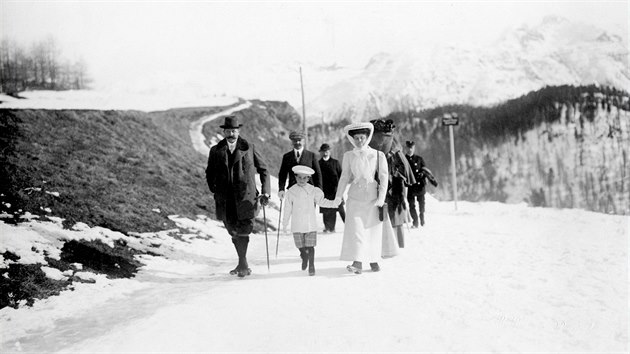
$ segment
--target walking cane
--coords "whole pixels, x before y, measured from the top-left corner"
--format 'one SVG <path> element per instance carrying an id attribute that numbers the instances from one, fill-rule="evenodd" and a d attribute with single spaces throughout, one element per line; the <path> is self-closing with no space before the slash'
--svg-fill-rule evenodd
<path id="1" fill-rule="evenodd" d="M 264 225 L 264 229 L 266 245 L 266 255 L 267 259 L 268 273 L 270 270 L 269 256 L 268 243 L 267 229 L 266 212 L 265 205 L 264 204 L 262 205 L 263 211 Z"/>
<path id="2" fill-rule="evenodd" d="M 279 239 L 280 233 L 281 223 L 281 219 L 282 207 L 283 199 L 281 199 L 280 202 L 280 206 L 279 217 L 277 235 L 276 251 L 275 253 L 276 259 L 278 256 Z"/>

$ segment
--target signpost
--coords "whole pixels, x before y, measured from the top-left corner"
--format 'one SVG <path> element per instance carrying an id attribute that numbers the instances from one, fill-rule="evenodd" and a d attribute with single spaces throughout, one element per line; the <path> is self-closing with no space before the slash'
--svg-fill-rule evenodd
<path id="1" fill-rule="evenodd" d="M 453 195 L 455 207 L 455 210 L 457 210 L 457 192 L 456 171 L 455 156 L 454 143 L 454 139 L 453 126 L 458 125 L 459 119 L 457 113 L 453 112 L 451 113 L 444 113 L 442 119 L 442 126 L 449 126 L 450 145 L 451 163 L 452 177 Z"/>

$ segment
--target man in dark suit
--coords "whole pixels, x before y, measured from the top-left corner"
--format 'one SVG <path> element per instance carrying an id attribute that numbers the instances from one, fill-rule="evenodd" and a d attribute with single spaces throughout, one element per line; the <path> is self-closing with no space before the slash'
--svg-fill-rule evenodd
<path id="1" fill-rule="evenodd" d="M 427 178 L 436 188 L 438 184 L 434 177 L 428 168 L 426 168 L 425 163 L 422 157 L 414 154 L 415 150 L 415 142 L 411 141 L 407 141 L 405 145 L 405 155 L 413 172 L 416 182 L 409 187 L 407 198 L 413 222 L 413 228 L 418 228 L 418 215 L 416 211 L 416 200 L 418 202 L 420 225 L 424 226 L 425 222 L 424 216 L 425 208 L 425 202 L 426 182 Z"/>
<path id="2" fill-rule="evenodd" d="M 285 190 L 296 184 L 295 174 L 292 170 L 293 167 L 297 165 L 303 165 L 312 168 L 315 172 L 309 180 L 309 183 L 317 187 L 322 188 L 320 167 L 315 153 L 309 151 L 304 148 L 304 133 L 295 131 L 290 133 L 289 137 L 293 145 L 293 149 L 285 154 L 283 156 L 278 176 L 279 184 L 279 191 L 278 195 L 280 199 L 283 199 Z M 287 177 L 288 179 L 288 186 L 284 186 L 287 184 Z"/>
<path id="3" fill-rule="evenodd" d="M 318 161 L 321 170 L 322 178 L 322 188 L 325 198 L 332 200 L 334 200 L 336 195 L 338 182 L 342 171 L 341 165 L 338 160 L 331 157 L 330 148 L 329 144 L 323 143 L 320 148 L 319 151 L 321 159 Z M 345 210 L 342 202 L 338 208 L 328 208 L 320 207 L 320 211 L 323 216 L 323 220 L 325 228 L 323 233 L 331 232 L 335 232 L 336 216 L 338 211 L 342 219 L 345 223 Z"/>
<path id="4" fill-rule="evenodd" d="M 229 272 L 243 278 L 251 273 L 246 257 L 249 240 L 249 235 L 253 230 L 253 221 L 258 212 L 258 202 L 264 206 L 268 203 L 270 187 L 268 170 L 265 162 L 254 146 L 238 135 L 241 127 L 236 116 L 232 115 L 226 117 L 222 126 L 225 138 L 210 149 L 206 174 L 207 183 L 210 190 L 214 195 L 217 218 L 223 222 L 228 232 L 231 236 L 239 259 L 237 267 Z M 256 172 L 260 175 L 262 193 L 259 197 L 255 181 Z"/>

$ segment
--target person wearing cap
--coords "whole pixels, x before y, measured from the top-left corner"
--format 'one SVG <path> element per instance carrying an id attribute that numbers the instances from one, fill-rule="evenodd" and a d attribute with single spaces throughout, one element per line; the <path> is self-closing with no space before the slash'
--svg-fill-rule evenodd
<path id="1" fill-rule="evenodd" d="M 278 192 L 279 199 L 284 199 L 285 187 L 289 188 L 295 184 L 296 180 L 292 168 L 297 165 L 301 165 L 309 167 L 315 171 L 309 180 L 309 183 L 319 188 L 322 188 L 321 179 L 321 171 L 315 153 L 312 152 L 305 149 L 304 145 L 305 137 L 304 133 L 298 131 L 294 131 L 290 133 L 289 137 L 292 143 L 293 149 L 285 154 L 283 156 L 278 176 L 279 185 Z M 288 187 L 287 184 L 287 178 L 288 180 Z"/>
<path id="2" fill-rule="evenodd" d="M 338 182 L 342 171 L 341 165 L 339 161 L 331 157 L 331 149 L 329 144 L 325 143 L 320 146 L 319 152 L 321 157 L 318 162 L 321 170 L 322 180 L 322 189 L 326 198 L 330 199 L 334 199 L 336 195 Z M 344 203 L 342 202 L 337 208 L 328 208 L 320 207 L 320 213 L 322 213 L 323 221 L 325 228 L 323 233 L 331 232 L 335 232 L 336 220 L 337 211 L 340 215 L 341 219 L 345 222 L 345 214 Z"/>
<path id="3" fill-rule="evenodd" d="M 425 222 L 424 214 L 425 210 L 426 179 L 437 188 L 438 183 L 428 168 L 426 168 L 424 160 L 421 156 L 414 154 L 415 150 L 415 141 L 406 141 L 405 146 L 405 155 L 410 165 L 415 178 L 416 182 L 410 186 L 407 196 L 410 211 L 413 221 L 413 228 L 418 228 L 418 218 L 420 222 L 420 225 L 424 226 Z M 418 204 L 419 214 L 416 210 L 416 200 Z"/>
<path id="4" fill-rule="evenodd" d="M 343 129 L 354 148 L 344 153 L 342 164 L 342 171 L 337 190 L 335 201 L 339 205 L 347 188 L 346 214 L 340 259 L 346 261 L 353 261 L 345 268 L 350 272 L 361 274 L 364 263 L 369 263 L 372 271 L 380 271 L 379 261 L 383 255 L 383 231 L 384 223 L 381 218 L 379 208 L 383 207 L 386 196 L 388 184 L 388 168 L 386 159 L 383 153 L 368 146 L 374 131 L 373 124 L 366 122 L 349 124 Z"/>
<path id="5" fill-rule="evenodd" d="M 297 165 L 291 168 L 296 178 L 296 183 L 288 189 L 285 195 L 285 208 L 283 216 L 283 229 L 287 232 L 289 221 L 291 221 L 291 231 L 293 234 L 295 245 L 299 249 L 302 262 L 302 270 L 306 270 L 307 266 L 310 277 L 315 275 L 314 259 L 317 240 L 316 205 L 331 207 L 335 207 L 335 202 L 329 199 L 325 199 L 324 192 L 319 188 L 307 183 L 309 179 L 315 172 L 312 168 L 301 165 Z"/>
<path id="6" fill-rule="evenodd" d="M 252 274 L 246 259 L 249 240 L 249 234 L 253 231 L 254 219 L 259 210 L 258 204 L 267 205 L 269 197 L 270 186 L 269 175 L 266 163 L 253 144 L 239 136 L 241 125 L 237 116 L 225 116 L 224 124 L 220 125 L 225 137 L 210 149 L 206 171 L 206 179 L 210 190 L 214 195 L 217 219 L 222 220 L 231 237 L 238 256 L 238 265 L 229 273 L 241 277 Z M 260 177 L 262 193 L 260 196 L 256 186 L 255 176 L 257 172 Z"/>

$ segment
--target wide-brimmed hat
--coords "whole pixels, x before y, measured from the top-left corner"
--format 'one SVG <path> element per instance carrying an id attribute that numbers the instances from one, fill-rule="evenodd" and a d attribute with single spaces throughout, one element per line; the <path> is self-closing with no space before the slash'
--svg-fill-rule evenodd
<path id="1" fill-rule="evenodd" d="M 319 150 L 319 151 L 324 152 L 322 151 L 327 151 L 331 149 L 329 145 L 330 144 L 325 143 L 323 144 L 322 144 Z"/>
<path id="2" fill-rule="evenodd" d="M 386 119 L 375 119 L 370 121 L 374 126 L 374 131 L 387 134 L 391 134 L 396 126 L 395 125 L 392 119 L 384 120 Z"/>
<path id="3" fill-rule="evenodd" d="M 352 123 L 344 127 L 344 129 L 345 133 L 349 135 L 351 137 L 355 135 L 353 134 L 361 133 L 365 134 L 371 137 L 374 127 L 371 123 L 367 122 L 358 122 L 356 123 Z"/>
<path id="4" fill-rule="evenodd" d="M 371 123 L 367 122 L 358 122 L 356 123 L 352 123 L 344 127 L 344 132 L 348 133 L 352 131 L 362 130 L 366 129 L 370 131 L 373 131 L 374 127 Z"/>
<path id="5" fill-rule="evenodd" d="M 307 166 L 301 165 L 297 165 L 293 167 L 292 166 L 292 171 L 296 174 L 309 175 L 309 176 L 314 174 L 315 172 L 313 169 Z"/>
<path id="6" fill-rule="evenodd" d="M 239 124 L 238 117 L 233 115 L 231 115 L 225 117 L 224 124 L 219 126 L 221 127 L 219 128 L 228 129 L 234 129 L 242 127 L 242 124 Z"/>
<path id="7" fill-rule="evenodd" d="M 300 140 L 305 138 L 305 136 L 303 132 L 297 131 L 293 131 L 289 134 L 289 138 L 292 140 Z"/>

